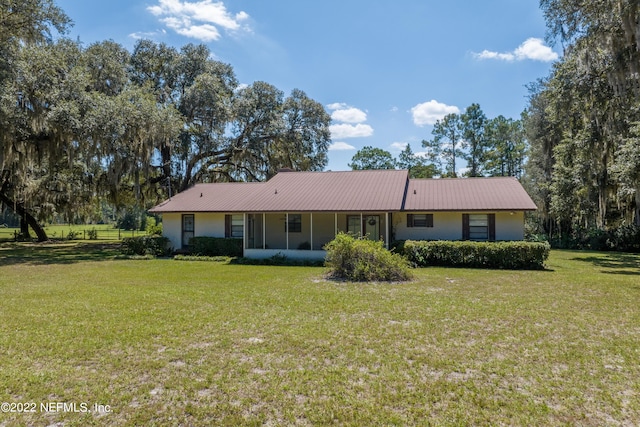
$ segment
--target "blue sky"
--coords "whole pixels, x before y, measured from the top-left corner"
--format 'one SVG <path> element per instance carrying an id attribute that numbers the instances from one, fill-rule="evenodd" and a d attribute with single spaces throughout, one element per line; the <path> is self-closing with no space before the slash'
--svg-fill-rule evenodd
<path id="1" fill-rule="evenodd" d="M 334 0 L 312 1 L 290 0 L 113 0 L 109 1 L 57 0 L 57 4 L 75 21 L 69 36 L 86 44 L 109 39 L 119 43 L 131 50 L 138 39 L 145 38 L 179 47 L 189 43 L 205 43 L 216 59 L 231 64 L 240 82 L 246 84 L 261 80 L 274 85 L 286 93 L 297 87 L 324 105 L 332 117 L 332 142 L 327 170 L 345 170 L 356 150 L 368 145 L 385 149 L 395 156 L 409 143 L 414 152 L 420 152 L 422 139 L 430 139 L 433 122 L 450 112 L 461 112 L 472 103 L 478 103 L 488 117 L 504 116 L 518 119 L 526 104 L 527 84 L 547 75 L 561 50 L 544 42 L 545 24 L 537 0 L 446 0 Z"/>

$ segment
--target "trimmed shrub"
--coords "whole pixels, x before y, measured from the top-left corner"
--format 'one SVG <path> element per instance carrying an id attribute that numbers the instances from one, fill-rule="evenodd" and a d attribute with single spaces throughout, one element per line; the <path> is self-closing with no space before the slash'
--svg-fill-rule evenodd
<path id="1" fill-rule="evenodd" d="M 190 239 L 189 243 L 191 247 L 190 251 L 193 255 L 214 257 L 217 256 L 240 257 L 243 255 L 243 239 L 229 238 L 202 237 L 194 237 Z"/>
<path id="2" fill-rule="evenodd" d="M 157 236 L 137 236 L 139 237 L 123 238 L 121 246 L 121 252 L 125 255 L 143 255 L 164 256 L 169 254 L 169 240 L 167 237 Z"/>
<path id="3" fill-rule="evenodd" d="M 462 241 L 406 241 L 403 250 L 404 256 L 413 264 L 420 267 L 429 266 L 469 267 L 476 268 L 511 269 L 544 269 L 544 263 L 549 256 L 550 246 L 547 242 L 484 242 Z"/>
<path id="4" fill-rule="evenodd" d="M 356 239 L 350 234 L 340 233 L 324 247 L 327 252 L 325 260 L 325 265 L 330 268 L 330 275 L 336 278 L 354 281 L 403 281 L 408 280 L 412 277 L 407 261 L 400 255 L 386 250 L 383 246 L 383 242 L 364 239 Z"/>

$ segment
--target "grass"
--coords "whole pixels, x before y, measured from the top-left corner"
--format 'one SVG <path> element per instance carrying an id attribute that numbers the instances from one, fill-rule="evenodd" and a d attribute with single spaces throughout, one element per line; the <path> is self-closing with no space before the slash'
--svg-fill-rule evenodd
<path id="1" fill-rule="evenodd" d="M 0 402 L 36 402 L 37 413 L 0 413 L 0 426 L 45 425 L 224 425 L 640 425 L 640 256 L 611 253 L 552 251 L 546 271 L 503 271 L 433 268 L 417 270 L 415 281 L 401 284 L 361 284 L 325 281 L 323 268 L 238 265 L 210 262 L 158 260 L 116 260 L 111 245 L 2 245 L 0 253 Z M 39 405 L 45 401 L 110 405 L 110 413 L 41 412 Z"/>

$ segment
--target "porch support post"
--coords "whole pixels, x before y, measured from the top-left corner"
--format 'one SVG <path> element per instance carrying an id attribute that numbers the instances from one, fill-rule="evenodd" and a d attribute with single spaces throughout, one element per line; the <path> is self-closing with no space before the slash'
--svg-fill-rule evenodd
<path id="1" fill-rule="evenodd" d="M 336 211 L 334 214 L 335 221 L 334 236 L 334 237 L 337 236 L 338 232 L 338 216 Z"/>
<path id="2" fill-rule="evenodd" d="M 390 246 L 389 238 L 390 236 L 389 230 L 390 230 L 389 218 L 389 214 L 387 211 L 385 214 L 385 235 L 386 249 L 388 250 Z"/>
<path id="3" fill-rule="evenodd" d="M 263 212 L 262 219 L 262 229 L 263 239 L 262 237 L 263 243 L 263 250 L 267 249 L 266 248 L 266 213 Z"/>
<path id="4" fill-rule="evenodd" d="M 285 215 L 285 221 L 286 239 L 286 250 L 289 250 L 289 230 L 288 226 L 289 220 L 289 215 L 288 211 Z"/>
<path id="5" fill-rule="evenodd" d="M 249 232 L 248 215 L 249 214 L 245 213 L 243 215 L 243 224 L 244 228 L 243 237 L 243 247 L 244 249 L 248 249 L 248 236 Z"/>
<path id="6" fill-rule="evenodd" d="M 365 230 L 365 226 L 363 220 L 363 214 L 361 211 L 360 216 L 360 238 L 365 238 L 364 232 Z"/>
<path id="7" fill-rule="evenodd" d="M 313 214 L 311 211 L 310 216 L 310 250 L 313 250 Z"/>

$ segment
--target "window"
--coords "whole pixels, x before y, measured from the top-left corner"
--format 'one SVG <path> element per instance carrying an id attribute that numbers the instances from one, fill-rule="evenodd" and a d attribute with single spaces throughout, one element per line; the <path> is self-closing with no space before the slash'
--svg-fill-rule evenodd
<path id="1" fill-rule="evenodd" d="M 362 230 L 360 220 L 360 215 L 351 215 L 347 216 L 347 232 L 355 236 L 360 236 Z"/>
<path id="2" fill-rule="evenodd" d="M 495 214 L 463 214 L 463 240 L 488 241 L 495 241 Z"/>
<path id="3" fill-rule="evenodd" d="M 426 227 L 433 228 L 433 214 L 407 214 L 407 227 L 417 227 L 426 228 Z"/>
<path id="4" fill-rule="evenodd" d="M 194 237 L 195 225 L 195 218 L 193 214 L 182 214 L 182 248 L 188 249 L 190 244 L 190 240 Z"/>
<path id="5" fill-rule="evenodd" d="M 469 216 L 469 240 L 488 240 L 488 216 L 485 214 L 474 214 Z"/>
<path id="6" fill-rule="evenodd" d="M 288 218 L 287 230 L 284 230 L 293 233 L 300 233 L 302 230 L 301 217 L 303 216 L 300 214 L 290 214 L 289 213 Z"/>
<path id="7" fill-rule="evenodd" d="M 242 238 L 244 229 L 244 218 L 242 214 L 238 214 L 234 215 L 225 215 L 225 238 Z"/>

